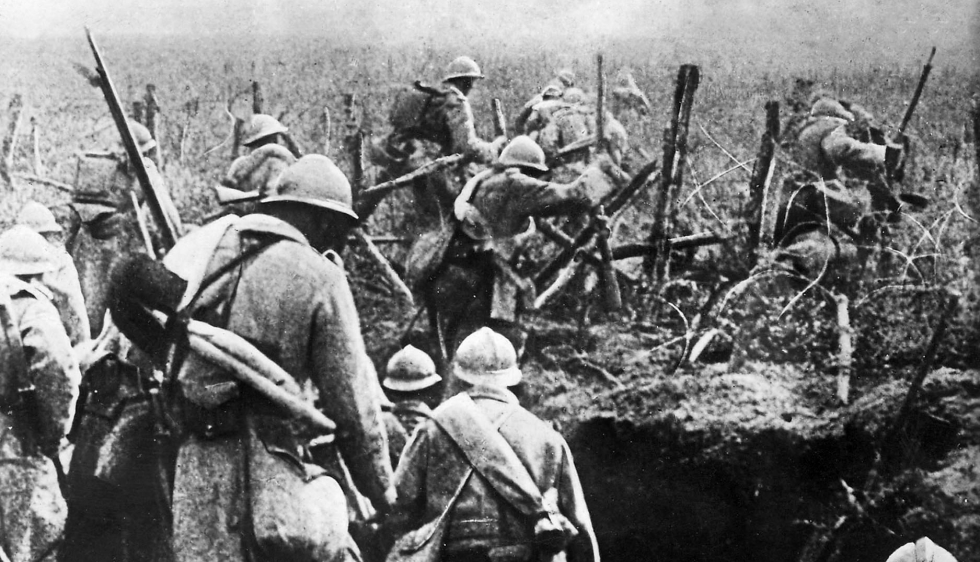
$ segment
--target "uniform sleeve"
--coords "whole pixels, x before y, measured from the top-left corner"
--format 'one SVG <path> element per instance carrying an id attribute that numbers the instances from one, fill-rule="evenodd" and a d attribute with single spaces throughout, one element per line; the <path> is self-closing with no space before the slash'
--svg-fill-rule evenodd
<path id="1" fill-rule="evenodd" d="M 865 171 L 874 170 L 877 166 L 885 164 L 885 146 L 861 142 L 847 135 L 842 126 L 829 134 L 821 141 L 821 148 L 828 159 L 835 165 L 854 171 Z"/>
<path id="2" fill-rule="evenodd" d="M 42 282 L 54 295 L 54 300 L 72 345 L 91 340 L 91 330 L 87 310 L 81 288 L 77 270 L 70 255 L 63 253 L 59 259 L 60 268 L 52 272 L 46 273 L 42 278 Z"/>
<path id="3" fill-rule="evenodd" d="M 496 157 L 497 148 L 493 143 L 482 140 L 477 135 L 475 130 L 473 113 L 469 102 L 465 97 L 461 97 L 454 103 L 446 104 L 446 118 L 451 140 L 451 148 L 454 153 L 462 153 L 470 160 L 481 163 L 491 163 Z"/>
<path id="4" fill-rule="evenodd" d="M 420 522 L 425 515 L 427 492 L 425 484 L 428 465 L 428 458 L 429 440 L 428 433 L 432 426 L 432 422 L 427 422 L 412 434 L 402 454 L 394 478 L 394 483 L 398 497 L 392 521 L 396 533 L 403 530 L 412 522 Z"/>
<path id="5" fill-rule="evenodd" d="M 578 531 L 578 534 L 567 547 L 568 562 L 600 562 L 597 541 L 588 509 L 585 502 L 584 493 L 567 444 L 562 440 L 562 452 L 563 456 L 559 481 L 559 509 Z"/>
<path id="6" fill-rule="evenodd" d="M 351 292 L 342 274 L 337 274 L 328 291 L 322 291 L 322 301 L 316 305 L 314 313 L 311 346 L 315 380 L 325 411 L 337 424 L 337 441 L 339 449 L 349 466 L 356 485 L 377 507 L 386 506 L 386 496 L 391 486 L 392 469 L 388 456 L 388 446 L 382 417 L 376 372 L 366 353 Z"/>
<path id="7" fill-rule="evenodd" d="M 81 377 L 68 336 L 53 305 L 45 301 L 35 300 L 26 307 L 20 321 L 20 328 L 30 384 L 36 389 L 37 419 L 40 431 L 39 442 L 42 451 L 48 454 L 55 452 L 68 429 L 73 415 Z"/>
<path id="8" fill-rule="evenodd" d="M 530 126 L 529 122 L 534 113 L 534 106 L 544 100 L 540 95 L 536 95 L 524 105 L 521 111 L 515 121 L 515 129 L 520 133 L 526 134 L 530 130 Z"/>
<path id="9" fill-rule="evenodd" d="M 512 180 L 518 184 L 516 191 L 519 195 L 514 198 L 514 208 L 529 216 L 550 216 L 563 214 L 577 210 L 586 210 L 597 204 L 612 187 L 599 169 L 590 169 L 574 181 L 567 184 L 541 181 L 516 172 L 507 172 L 514 174 Z"/>

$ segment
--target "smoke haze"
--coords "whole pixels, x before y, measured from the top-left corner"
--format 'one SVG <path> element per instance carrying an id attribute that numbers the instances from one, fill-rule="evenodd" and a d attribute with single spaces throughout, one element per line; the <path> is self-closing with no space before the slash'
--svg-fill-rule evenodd
<path id="1" fill-rule="evenodd" d="M 231 0 L 215 1 L 189 0 L 92 0 L 67 3 L 60 0 L 0 0 L 0 36 L 32 38 L 36 37 L 81 35 L 81 26 L 88 25 L 101 34 L 125 34 L 217 36 L 221 35 L 252 36 L 257 38 L 314 36 L 330 38 L 342 43 L 373 43 L 385 46 L 413 43 L 460 46 L 494 43 L 531 52 L 541 47 L 551 51 L 591 49 L 613 42 L 641 42 L 645 47 L 663 50 L 732 52 L 765 64 L 781 62 L 847 66 L 858 62 L 877 64 L 921 64 L 922 54 L 935 44 L 948 64 L 977 68 L 980 36 L 980 3 L 975 0 L 831 0 L 820 2 L 805 0 L 549 0 L 410 0 L 389 3 L 376 0 Z"/>

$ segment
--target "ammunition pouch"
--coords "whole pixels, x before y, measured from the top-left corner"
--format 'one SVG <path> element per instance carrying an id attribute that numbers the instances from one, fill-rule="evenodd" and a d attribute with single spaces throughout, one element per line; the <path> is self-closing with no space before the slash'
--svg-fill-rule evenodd
<path id="1" fill-rule="evenodd" d="M 534 548 L 528 545 L 487 546 L 473 546 L 457 547 L 451 544 L 446 546 L 441 560 L 445 562 L 530 562 L 538 559 Z"/>
<path id="2" fill-rule="evenodd" d="M 86 503 L 104 501 L 92 492 L 99 488 L 92 483 L 93 479 L 110 485 L 119 490 L 122 497 L 144 497 L 150 476 L 155 473 L 161 460 L 158 456 L 172 450 L 172 435 L 176 430 L 168 420 L 158 418 L 162 413 L 156 411 L 151 402 L 150 388 L 158 383 L 142 375 L 138 368 L 112 354 L 108 354 L 95 363 L 84 373 L 80 398 L 70 437 L 75 446 L 69 471 L 69 479 L 72 499 Z"/>

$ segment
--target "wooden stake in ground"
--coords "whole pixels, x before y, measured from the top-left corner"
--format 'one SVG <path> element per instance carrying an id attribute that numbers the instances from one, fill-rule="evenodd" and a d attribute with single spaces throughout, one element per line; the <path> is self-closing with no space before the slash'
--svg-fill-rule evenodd
<path id="1" fill-rule="evenodd" d="M 36 116 L 32 116 L 30 121 L 31 127 L 32 151 L 33 157 L 32 161 L 34 174 L 39 176 L 43 176 L 43 170 L 39 146 L 39 134 Z"/>
<path id="2" fill-rule="evenodd" d="M 700 72 L 698 66 L 685 64 L 680 67 L 677 78 L 670 126 L 665 130 L 663 168 L 661 188 L 658 194 L 654 212 L 654 222 L 651 234 L 651 242 L 661 246 L 661 250 L 654 255 L 652 270 L 654 295 L 658 293 L 669 274 L 669 259 L 666 243 L 676 211 L 673 203 L 682 184 L 690 117 L 694 94 L 700 82 Z"/>
<path id="3" fill-rule="evenodd" d="M 750 198 L 745 210 L 745 218 L 748 236 L 746 252 L 748 269 L 756 264 L 759 245 L 767 249 L 772 247 L 775 212 L 770 212 L 770 208 L 779 204 L 778 194 L 771 193 L 771 182 L 775 166 L 775 153 L 780 133 L 779 112 L 779 105 L 777 101 L 770 101 L 765 104 L 766 114 L 766 130 L 763 135 L 750 182 Z"/>
<path id="4" fill-rule="evenodd" d="M 2 144 L 2 160 L 0 160 L 0 177 L 10 186 L 12 186 L 12 180 L 11 176 L 14 154 L 16 147 L 16 143 L 21 121 L 23 106 L 23 100 L 20 94 L 14 94 L 11 100 L 8 111 L 8 130 Z"/>
<path id="5" fill-rule="evenodd" d="M 259 114 L 264 113 L 264 97 L 260 83 L 257 81 L 252 81 L 252 98 L 253 114 Z"/>
<path id="6" fill-rule="evenodd" d="M 836 305 L 836 313 L 838 328 L 837 390 L 837 398 L 845 405 L 849 403 L 849 388 L 850 380 L 853 370 L 853 329 L 850 322 L 849 309 L 849 298 L 843 294 L 833 294 Z"/>
<path id="7" fill-rule="evenodd" d="M 158 123 L 158 116 L 160 112 L 160 106 L 156 94 L 156 87 L 152 84 L 147 84 L 144 98 L 145 110 L 145 125 L 149 131 L 152 138 L 158 143 L 154 148 L 148 151 L 148 155 L 154 162 L 159 169 L 163 169 L 163 156 L 162 145 Z"/>
<path id="8" fill-rule="evenodd" d="M 145 111 L 145 106 L 143 100 L 136 100 L 132 102 L 132 119 L 142 124 L 144 123 Z"/>
<path id="9" fill-rule="evenodd" d="M 980 99 L 976 98 L 973 101 L 972 115 L 973 135 L 974 147 L 976 154 L 977 182 L 980 186 Z"/>
<path id="10" fill-rule="evenodd" d="M 323 144 L 323 154 L 329 156 L 331 145 L 331 121 L 329 108 L 324 105 L 321 122 L 324 137 Z"/>

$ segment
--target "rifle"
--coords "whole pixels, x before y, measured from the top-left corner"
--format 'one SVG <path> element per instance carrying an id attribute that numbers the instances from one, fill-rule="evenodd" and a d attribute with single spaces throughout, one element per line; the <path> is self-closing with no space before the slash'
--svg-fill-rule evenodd
<path id="1" fill-rule="evenodd" d="M 157 187 L 153 185 L 142 156 L 134 140 L 113 84 L 91 31 L 86 27 L 86 33 L 88 41 L 96 61 L 96 70 L 100 78 L 99 83 L 124 146 L 129 160 L 155 220 L 167 247 L 171 247 L 176 243 L 177 237 L 174 227 L 169 221 L 161 205 L 161 199 L 157 193 Z"/>
<path id="2" fill-rule="evenodd" d="M 903 118 L 898 130 L 899 136 L 903 135 L 905 130 L 908 125 L 917 106 L 926 82 L 932 69 L 932 62 L 936 52 L 936 47 L 932 47 L 930 54 L 924 66 L 915 90 Z"/>

